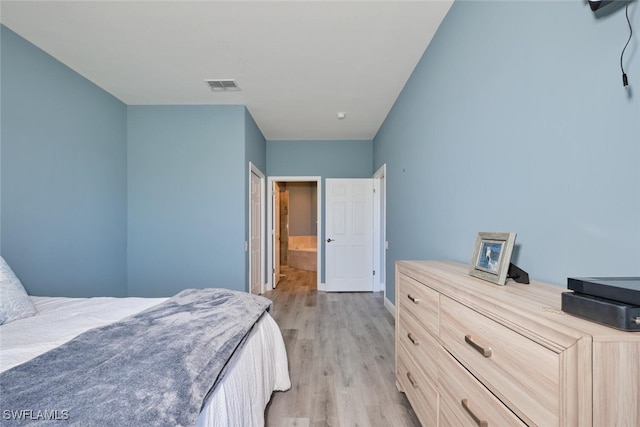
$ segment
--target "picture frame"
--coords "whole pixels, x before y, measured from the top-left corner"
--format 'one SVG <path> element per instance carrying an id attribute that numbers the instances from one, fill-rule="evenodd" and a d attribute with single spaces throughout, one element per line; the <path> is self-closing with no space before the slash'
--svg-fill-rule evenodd
<path id="1" fill-rule="evenodd" d="M 512 232 L 478 232 L 470 267 L 469 274 L 475 277 L 500 285 L 505 285 L 516 237 L 516 233 Z"/>

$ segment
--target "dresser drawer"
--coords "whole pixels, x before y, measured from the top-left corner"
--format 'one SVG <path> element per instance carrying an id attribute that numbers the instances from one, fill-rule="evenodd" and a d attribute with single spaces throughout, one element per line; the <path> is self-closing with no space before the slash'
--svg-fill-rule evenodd
<path id="1" fill-rule="evenodd" d="M 415 361 L 419 361 L 419 365 L 432 381 L 437 382 L 438 376 L 437 356 L 434 350 L 440 347 L 435 338 L 421 326 L 417 319 L 412 315 L 405 311 L 401 311 L 398 322 L 398 335 L 397 339 L 406 351 L 411 354 Z"/>
<path id="2" fill-rule="evenodd" d="M 396 377 L 410 402 L 413 409 L 423 426 L 438 426 L 439 398 L 435 384 L 428 380 L 416 365 L 412 357 L 400 350 L 400 354 L 397 360 L 396 373 Z"/>
<path id="3" fill-rule="evenodd" d="M 499 323 L 445 296 L 441 296 L 440 303 L 441 317 L 440 337 L 443 344 L 451 353 L 489 389 L 527 423 L 543 426 L 559 426 L 560 378 L 560 355 Z"/>
<path id="4" fill-rule="evenodd" d="M 453 427 L 466 426 L 472 427 L 485 426 L 503 427 L 508 426 L 527 426 L 521 420 L 485 388 L 463 367 L 447 352 L 443 351 L 440 355 L 440 363 L 448 381 L 440 382 L 441 409 L 440 426 L 449 426 Z"/>
<path id="5" fill-rule="evenodd" d="M 400 311 L 405 310 L 413 314 L 416 319 L 434 336 L 438 336 L 438 316 L 439 296 L 438 292 L 428 287 L 405 275 L 399 275 L 398 298 L 400 303 L 399 308 Z"/>

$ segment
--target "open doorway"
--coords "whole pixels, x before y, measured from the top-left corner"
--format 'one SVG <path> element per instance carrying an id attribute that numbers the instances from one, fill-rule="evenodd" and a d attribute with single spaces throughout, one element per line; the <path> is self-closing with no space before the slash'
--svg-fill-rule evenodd
<path id="1" fill-rule="evenodd" d="M 277 183 L 275 187 L 280 196 L 274 199 L 279 201 L 279 218 L 274 218 L 278 223 L 279 234 L 277 232 L 276 252 L 279 245 L 279 255 L 275 258 L 279 260 L 279 266 L 275 266 L 280 275 L 276 279 L 276 287 L 280 280 L 286 279 L 288 275 L 294 274 L 310 276 L 318 271 L 317 258 L 318 247 L 317 230 L 318 223 L 317 218 L 317 184 L 312 181 L 301 182 L 297 181 Z"/>
<path id="2" fill-rule="evenodd" d="M 316 285 L 320 283 L 321 265 L 321 250 L 320 240 L 321 232 L 320 177 L 269 177 L 269 184 L 272 194 L 268 211 L 272 238 L 269 247 L 269 263 L 272 267 L 270 277 L 270 284 L 272 288 L 277 287 L 279 281 L 287 276 L 287 272 L 300 271 L 314 274 L 316 278 Z"/>

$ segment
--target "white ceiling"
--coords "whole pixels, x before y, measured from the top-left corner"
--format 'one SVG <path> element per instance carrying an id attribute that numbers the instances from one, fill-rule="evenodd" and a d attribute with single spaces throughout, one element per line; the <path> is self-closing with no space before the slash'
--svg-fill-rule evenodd
<path id="1" fill-rule="evenodd" d="M 225 104 L 246 105 L 267 140 L 291 139 L 372 139 L 376 133 L 454 0 L 404 1 L 119 1 L 13 1 L 1 0 L 0 19 L 3 24 L 128 105 L 163 104 Z M 212 92 L 203 80 L 212 78 L 235 79 L 241 92 Z M 336 118 L 337 112 L 347 112 L 344 121 Z"/>

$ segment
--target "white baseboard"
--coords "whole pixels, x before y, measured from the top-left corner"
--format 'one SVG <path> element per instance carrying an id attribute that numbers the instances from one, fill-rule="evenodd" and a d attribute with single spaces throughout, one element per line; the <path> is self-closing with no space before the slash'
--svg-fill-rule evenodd
<path id="1" fill-rule="evenodd" d="M 385 308 L 389 311 L 394 318 L 396 317 L 396 310 L 394 304 L 385 296 L 384 300 L 384 304 Z"/>

